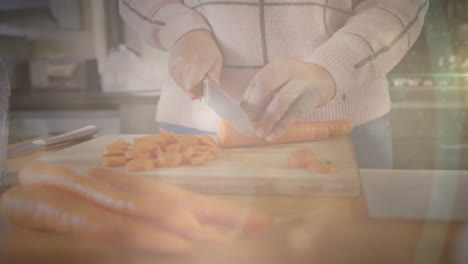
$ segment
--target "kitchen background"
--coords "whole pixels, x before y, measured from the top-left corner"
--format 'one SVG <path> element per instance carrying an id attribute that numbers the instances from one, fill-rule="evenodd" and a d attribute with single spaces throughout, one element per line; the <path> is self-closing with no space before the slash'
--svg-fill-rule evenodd
<path id="1" fill-rule="evenodd" d="M 10 106 L 10 144 L 35 137 L 65 132 L 90 124 L 96 125 L 101 134 L 117 134 L 124 133 L 137 134 L 158 132 L 158 125 L 154 120 L 160 89 L 167 75 L 167 53 L 150 48 L 140 41 L 118 16 L 118 0 L 20 0 L 12 1 L 0 0 L 0 55 L 9 70 L 12 87 Z M 444 169 L 449 170 L 468 169 L 468 3 L 464 0 L 431 0 L 424 31 L 410 52 L 388 77 L 393 104 L 391 114 L 395 169 Z"/>

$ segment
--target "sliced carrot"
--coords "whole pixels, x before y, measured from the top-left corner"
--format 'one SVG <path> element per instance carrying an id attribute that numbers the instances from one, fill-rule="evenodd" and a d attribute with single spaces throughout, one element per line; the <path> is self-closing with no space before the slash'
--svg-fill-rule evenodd
<path id="1" fill-rule="evenodd" d="M 179 143 L 179 139 L 177 137 L 173 132 L 169 132 L 161 128 L 160 130 L 162 134 L 161 134 L 165 139 L 167 144 L 175 143 Z"/>
<path id="2" fill-rule="evenodd" d="M 101 156 L 101 163 L 103 166 L 110 167 L 117 167 L 124 166 L 125 164 L 128 160 L 128 158 L 124 156 Z"/>
<path id="3" fill-rule="evenodd" d="M 177 152 L 165 152 L 167 153 L 162 153 L 158 156 L 158 160 L 157 165 L 159 167 L 166 168 L 171 167 L 175 167 L 181 164 L 183 159 L 182 156 L 182 154 Z"/>
<path id="4" fill-rule="evenodd" d="M 197 136 L 192 134 L 178 134 L 177 137 L 184 146 L 189 147 L 197 146 L 199 140 Z"/>
<path id="5" fill-rule="evenodd" d="M 310 150 L 299 150 L 301 151 L 296 151 L 291 153 L 288 159 L 288 167 L 293 168 L 307 168 L 309 164 L 310 163 L 314 162 L 316 159 L 315 154 Z"/>
<path id="6" fill-rule="evenodd" d="M 257 137 L 254 135 L 245 135 L 238 132 L 233 128 L 229 122 L 222 122 L 218 128 L 218 142 L 220 147 L 234 147 L 254 145 L 276 144 L 283 143 L 287 143 L 322 140 L 327 139 L 330 133 L 328 125 L 328 122 L 298 122 L 289 127 L 284 134 L 273 142 L 269 142 L 263 138 Z"/>
<path id="7" fill-rule="evenodd" d="M 148 140 L 140 140 L 142 141 L 135 142 L 133 145 L 133 150 L 140 152 L 150 152 L 154 149 L 155 145 L 155 143 Z"/>
<path id="8" fill-rule="evenodd" d="M 181 152 L 182 148 L 182 144 L 180 143 L 174 143 L 164 146 L 164 151 L 167 152 L 177 152 L 177 153 Z"/>
<path id="9" fill-rule="evenodd" d="M 193 156 L 190 160 L 190 164 L 194 166 L 199 165 L 205 164 L 208 160 L 206 155 L 202 155 L 200 156 Z"/>
<path id="10" fill-rule="evenodd" d="M 157 226 L 126 216 L 116 214 L 103 210 L 67 193 L 54 188 L 30 186 L 16 186 L 5 191 L 1 198 L 2 211 L 11 224 L 24 228 L 50 231 L 75 237 L 100 241 L 131 249 L 160 253 L 181 253 L 190 250 L 191 246 L 190 242 Z"/>
<path id="11" fill-rule="evenodd" d="M 346 136 L 346 135 L 350 134 L 353 130 L 353 124 L 350 120 L 344 119 L 340 120 L 329 121 L 328 124 L 330 131 L 330 137 Z"/>
<path id="12" fill-rule="evenodd" d="M 155 144 L 153 151 L 151 152 L 153 157 L 157 158 L 161 153 L 163 153 L 162 149 L 161 148 L 158 144 Z"/>
<path id="13" fill-rule="evenodd" d="M 126 152 L 125 155 L 128 159 L 137 159 L 141 158 L 148 159 L 152 157 L 152 153 L 150 152 L 142 152 L 134 150 L 130 150 Z"/>
<path id="14" fill-rule="evenodd" d="M 47 186 L 59 189 L 108 210 L 116 213 L 155 221 L 165 228 L 166 228 L 188 238 L 196 240 L 212 240 L 214 235 L 202 229 L 200 224 L 193 214 L 178 205 L 167 203 L 158 203 L 156 210 L 154 202 L 146 198 L 133 195 L 129 193 L 90 178 L 84 177 L 68 169 L 51 164 L 45 163 L 32 163 L 21 168 L 18 174 L 18 182 L 22 185 Z"/>
<path id="15" fill-rule="evenodd" d="M 133 138 L 133 143 L 135 143 L 143 140 L 143 137 L 135 137 L 137 138 Z"/>
<path id="16" fill-rule="evenodd" d="M 188 147 L 182 152 L 182 156 L 183 162 L 189 162 L 191 157 L 194 155 L 195 151 L 195 147 L 191 146 L 189 147 Z"/>
<path id="17" fill-rule="evenodd" d="M 214 156 L 214 154 L 212 152 L 208 151 L 196 151 L 194 155 L 192 156 L 195 157 L 203 157 Z"/>
<path id="18" fill-rule="evenodd" d="M 140 175 L 132 175 L 127 173 L 101 168 L 95 168 L 88 171 L 88 177 L 110 185 L 132 194 L 144 196 L 151 200 L 158 201 L 165 201 L 170 203 L 174 203 L 193 212 L 203 223 L 219 225 L 231 228 L 241 227 L 246 231 L 256 231 L 266 226 L 270 221 L 269 217 L 263 213 L 253 208 L 247 208 L 234 203 L 210 196 L 189 191 L 179 187 L 161 183 L 147 177 Z"/>
<path id="19" fill-rule="evenodd" d="M 210 152 L 214 154 L 216 154 L 218 150 L 218 147 L 209 146 L 203 145 L 199 145 L 201 146 L 197 146 L 197 151 L 203 151 Z"/>
<path id="20" fill-rule="evenodd" d="M 203 145 L 216 147 L 218 146 L 216 142 L 213 138 L 212 136 L 205 134 L 201 134 L 199 137 L 200 144 Z"/>
<path id="21" fill-rule="evenodd" d="M 120 155 L 124 155 L 129 146 L 123 139 L 121 139 L 108 145 L 104 147 L 101 153 L 105 156 Z"/>
<path id="22" fill-rule="evenodd" d="M 312 171 L 312 172 L 324 174 L 330 173 L 334 173 L 338 172 L 338 165 L 335 163 L 327 161 L 325 162 L 316 161 L 314 162 L 309 163 L 308 168 L 308 170 Z"/>
<path id="23" fill-rule="evenodd" d="M 140 159 L 135 159 L 128 161 L 125 165 L 125 169 L 126 167 L 127 171 L 135 172 L 142 171 L 148 171 L 154 169 L 154 165 L 155 167 L 153 160 L 149 158 L 138 158 Z"/>

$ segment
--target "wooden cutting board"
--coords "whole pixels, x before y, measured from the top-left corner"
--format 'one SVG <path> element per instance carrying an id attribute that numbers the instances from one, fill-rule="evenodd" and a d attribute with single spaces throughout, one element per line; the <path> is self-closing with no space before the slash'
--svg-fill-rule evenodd
<path id="1" fill-rule="evenodd" d="M 320 195 L 352 196 L 359 194 L 359 172 L 351 141 L 347 136 L 323 141 L 291 144 L 283 144 L 267 146 L 229 149 L 221 149 L 217 159 L 202 166 L 184 166 L 176 168 L 155 169 L 151 171 L 138 173 L 158 180 L 202 192 L 224 194 L 245 194 Z M 81 173 L 85 173 L 91 168 L 100 167 L 100 150 L 105 146 L 121 138 L 131 142 L 133 138 L 142 135 L 105 135 L 94 139 L 40 158 L 41 161 L 49 162 L 66 167 Z M 319 156 L 336 162 L 339 166 L 339 172 L 334 174 L 318 174 L 302 169 L 292 169 L 287 167 L 287 161 L 290 153 L 302 149 L 311 149 Z M 124 167 L 114 169 L 124 171 Z"/>

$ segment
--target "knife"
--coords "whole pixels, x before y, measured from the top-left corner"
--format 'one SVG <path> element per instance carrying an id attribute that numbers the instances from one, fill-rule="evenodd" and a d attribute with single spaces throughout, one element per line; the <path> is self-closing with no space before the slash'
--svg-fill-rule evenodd
<path id="1" fill-rule="evenodd" d="M 80 139 L 84 138 L 89 137 L 97 133 L 97 129 L 95 125 L 90 125 L 68 132 L 55 136 L 50 137 L 45 139 L 40 139 L 36 140 L 31 143 L 15 147 L 9 148 L 7 154 L 9 156 L 22 152 L 31 150 L 45 147 L 61 143 L 68 141 Z"/>
<path id="2" fill-rule="evenodd" d="M 202 86 L 203 92 L 203 96 L 202 100 L 224 120 L 226 121 L 230 121 L 234 129 L 243 134 L 253 134 L 255 130 L 250 120 L 247 115 L 238 103 L 237 103 L 219 87 L 212 81 L 208 78 L 205 78 Z"/>

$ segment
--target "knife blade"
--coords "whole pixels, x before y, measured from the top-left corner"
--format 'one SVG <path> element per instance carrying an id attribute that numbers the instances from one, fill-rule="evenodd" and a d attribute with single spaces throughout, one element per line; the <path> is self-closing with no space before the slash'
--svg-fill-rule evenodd
<path id="1" fill-rule="evenodd" d="M 55 136 L 50 137 L 45 139 L 39 139 L 27 144 L 11 148 L 8 149 L 7 156 L 10 156 L 22 152 L 46 147 L 48 146 L 57 144 L 72 140 L 75 140 L 91 136 L 97 133 L 97 129 L 95 125 L 90 125 L 68 132 Z"/>
<path id="2" fill-rule="evenodd" d="M 203 96 L 202 100 L 224 120 L 226 121 L 230 121 L 234 129 L 243 134 L 253 134 L 255 130 L 250 120 L 247 115 L 238 103 L 237 103 L 219 87 L 215 83 L 206 77 L 203 82 Z"/>

